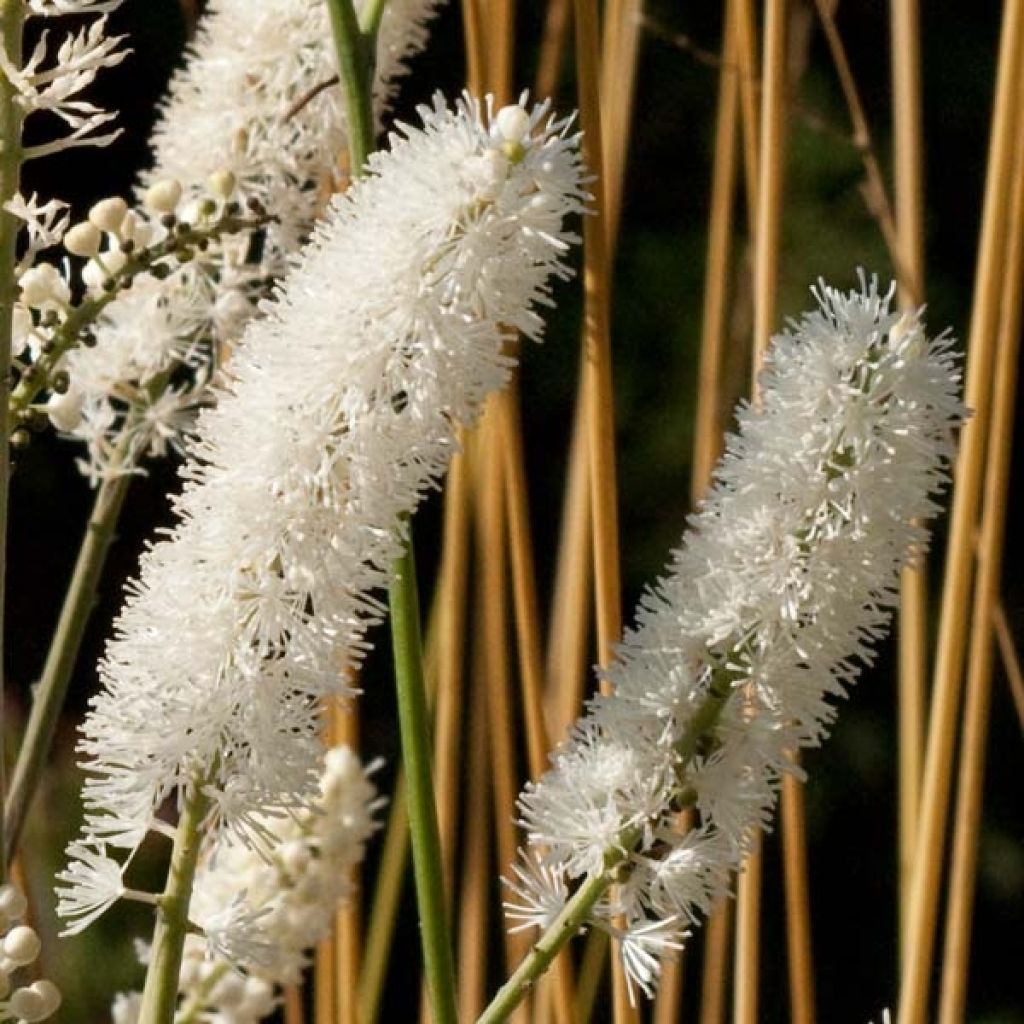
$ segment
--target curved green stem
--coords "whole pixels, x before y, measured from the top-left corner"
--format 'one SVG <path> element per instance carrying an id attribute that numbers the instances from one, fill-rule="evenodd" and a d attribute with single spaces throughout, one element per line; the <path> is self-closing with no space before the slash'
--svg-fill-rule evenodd
<path id="1" fill-rule="evenodd" d="M 99 488 L 40 680 L 36 688 L 31 710 L 15 766 L 4 810 L 4 836 L 6 856 L 10 859 L 16 851 L 27 812 L 46 761 L 85 630 L 96 599 L 96 594 L 108 551 L 114 538 L 119 515 L 131 481 L 131 476 L 123 475 L 105 480 Z"/>
<path id="2" fill-rule="evenodd" d="M 411 537 L 406 552 L 397 563 L 395 578 L 389 593 L 402 754 L 407 783 L 407 796 L 415 881 L 426 977 L 430 994 L 434 1024 L 457 1024 L 454 965 L 448 924 L 441 850 L 433 788 L 430 725 L 424 676 L 418 600 L 414 559 Z"/>
<path id="3" fill-rule="evenodd" d="M 179 978 L 185 937 L 188 930 L 188 912 L 201 843 L 201 826 L 211 802 L 202 792 L 202 783 L 198 779 L 187 792 L 177 829 L 166 887 L 159 901 L 159 909 L 150 962 L 147 971 L 139 1020 L 139 1024 L 173 1024 L 178 995 Z"/>
<path id="4" fill-rule="evenodd" d="M 16 89 L 0 72 L 0 409 L 5 409 L 8 401 L 12 340 L 12 313 L 18 287 L 14 277 L 16 261 L 16 241 L 19 228 L 19 220 L 2 208 L 19 189 L 22 158 L 22 133 L 23 113 L 16 100 Z M 4 617 L 8 504 L 8 488 L 10 469 L 7 424 L 0 422 L 0 793 L 3 793 L 3 736 L 6 724 L 3 709 L 4 652 L 2 637 Z M 0 0 L 0 44 L 4 47 L 7 59 L 16 66 L 21 66 L 22 37 L 26 8 L 22 0 Z M 6 861 L 0 821 L 0 880 L 6 879 Z"/>
<path id="5" fill-rule="evenodd" d="M 370 56 L 372 39 L 363 34 L 351 0 L 327 0 L 338 63 L 339 75 L 344 91 L 348 125 L 348 139 L 352 178 L 361 175 L 374 144 Z"/>

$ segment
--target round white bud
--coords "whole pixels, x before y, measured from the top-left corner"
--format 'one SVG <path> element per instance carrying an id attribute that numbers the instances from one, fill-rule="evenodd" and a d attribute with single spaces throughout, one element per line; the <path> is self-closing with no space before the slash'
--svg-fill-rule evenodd
<path id="1" fill-rule="evenodd" d="M 27 912 L 27 900 L 20 888 L 13 884 L 8 883 L 0 886 L 0 912 L 8 918 L 15 920 L 20 919 Z M 19 307 L 15 307 L 14 312 L 15 321 L 17 321 L 19 312 L 28 313 Z"/>
<path id="2" fill-rule="evenodd" d="M 146 208 L 154 212 L 164 214 L 173 213 L 177 207 L 182 195 L 182 186 L 180 182 L 174 179 L 164 179 L 153 184 L 145 193 L 144 200 Z"/>
<path id="3" fill-rule="evenodd" d="M 74 226 L 64 235 L 63 242 L 65 249 L 71 254 L 88 259 L 96 255 L 99 251 L 103 236 L 102 230 L 88 220 Z"/>
<path id="4" fill-rule="evenodd" d="M 518 105 L 508 105 L 499 110 L 493 122 L 498 134 L 505 140 L 511 142 L 521 142 L 529 130 L 530 120 L 529 116 L 524 108 Z"/>
<path id="5" fill-rule="evenodd" d="M 20 304 L 15 304 L 12 311 L 12 351 L 14 356 L 21 356 L 29 344 L 29 340 L 34 326 L 32 315 L 26 307 Z M 0 895 L 0 913 L 6 913 L 3 909 L 2 895 Z"/>
<path id="6" fill-rule="evenodd" d="M 221 169 L 210 175 L 207 182 L 210 192 L 222 200 L 229 200 L 234 193 L 237 186 L 237 179 L 231 171 L 226 169 Z"/>
<path id="7" fill-rule="evenodd" d="M 37 993 L 42 998 L 47 1016 L 51 1015 L 61 1006 L 62 996 L 60 990 L 53 982 L 47 979 L 41 979 L 32 983 L 29 988 Z"/>
<path id="8" fill-rule="evenodd" d="M 40 952 L 41 942 L 34 929 L 26 925 L 14 927 L 3 939 L 3 951 L 5 956 L 18 966 L 24 966 L 34 961 Z"/>
<path id="9" fill-rule="evenodd" d="M 100 201 L 93 205 L 88 214 L 88 221 L 98 229 L 102 231 L 117 235 L 120 230 L 128 209 L 127 203 L 119 197 L 112 197 Z"/>
<path id="10" fill-rule="evenodd" d="M 18 989 L 11 996 L 8 1005 L 9 1012 L 15 1017 L 29 1024 L 44 1020 L 48 1015 L 45 998 L 31 986 Z"/>
<path id="11" fill-rule="evenodd" d="M 279 850 L 279 854 L 282 866 L 291 876 L 298 876 L 305 872 L 311 859 L 311 852 L 307 844 L 300 840 L 291 840 L 283 843 Z"/>
<path id="12" fill-rule="evenodd" d="M 244 998 L 239 1010 L 245 1012 L 258 1019 L 268 1016 L 274 1010 L 275 1004 L 273 989 L 270 983 L 261 978 L 250 976 L 245 980 L 244 989 Z"/>
<path id="13" fill-rule="evenodd" d="M 46 402 L 46 412 L 51 422 L 56 429 L 63 432 L 70 433 L 81 423 L 84 398 L 83 393 L 71 386 L 64 394 L 53 393 Z"/>

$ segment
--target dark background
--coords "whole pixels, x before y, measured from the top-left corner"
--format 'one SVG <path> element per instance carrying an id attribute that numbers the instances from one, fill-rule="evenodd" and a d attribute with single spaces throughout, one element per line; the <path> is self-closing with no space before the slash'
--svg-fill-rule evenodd
<path id="1" fill-rule="evenodd" d="M 717 72 L 671 36 L 683 35 L 699 48 L 718 50 L 721 29 L 717 4 L 683 5 L 652 0 L 642 47 L 621 244 L 616 263 L 614 337 L 625 606 L 631 609 L 642 587 L 658 573 L 682 531 L 688 495 Z M 888 647 L 845 706 L 828 748 L 806 756 L 813 919 L 820 1020 L 866 1022 L 896 999 L 895 877 L 895 709 L 891 652 Z M 922 5 L 927 163 L 927 289 L 930 326 L 967 333 L 1000 15 L 995 0 Z M 889 275 L 885 248 L 857 190 L 863 175 L 824 40 L 816 33 L 799 91 L 800 105 L 831 127 L 823 133 L 798 114 L 790 118 L 779 310 L 789 316 L 809 306 L 807 288 L 820 274 L 836 285 L 853 285 L 857 266 Z M 75 447 L 47 436 L 36 441 L 17 467 L 12 486 L 8 636 L 8 701 L 16 718 L 40 669 L 92 497 L 74 467 Z M 1021 844 L 1021 729 L 1000 668 L 996 670 L 968 1019 L 989 1024 L 1024 1021 L 1019 968 L 1024 919 L 1024 849 Z M 121 112 L 126 135 L 108 150 L 80 150 L 30 166 L 24 190 L 67 199 L 81 215 L 99 197 L 127 193 L 147 157 L 146 140 L 156 103 L 185 43 L 188 23 L 177 0 L 129 0 L 112 21 L 130 35 L 134 56 L 100 77 L 96 101 Z M 71 764 L 74 725 L 96 683 L 94 668 L 126 579 L 156 525 L 168 522 L 166 492 L 175 486 L 175 468 L 170 462 L 156 464 L 133 486 L 73 687 L 68 714 L 33 816 L 28 864 L 45 934 L 54 934 L 49 880 L 66 837 L 76 829 L 78 779 Z M 549 592 L 577 362 L 578 293 L 572 285 L 561 287 L 545 345 L 524 352 L 522 384 L 528 460 L 542 595 Z M 129 940 L 146 932 L 147 920 L 118 907 L 84 937 L 49 946 L 49 969 L 67 991 L 61 1021 L 105 1021 L 111 993 L 141 984 Z M 838 17 L 884 167 L 889 167 L 888 12 L 882 0 L 843 4 Z M 406 117 L 438 87 L 451 96 L 462 83 L 461 28 L 456 4 L 436 21 L 430 51 L 417 60 L 402 92 L 398 116 Z M 778 844 L 767 845 L 762 971 L 762 1020 L 788 1019 Z M 364 704 L 365 754 L 397 758 L 386 654 L 369 667 Z M 418 955 L 412 903 L 404 910 L 398 964 L 382 1020 L 411 1018 L 412 968 Z M 1012 528 L 1022 499 L 1018 473 L 1009 508 L 1004 599 L 1016 636 L 1024 633 L 1018 533 Z M 517 86 L 530 84 L 543 4 L 523 4 Z M 427 579 L 435 558 L 437 502 L 425 510 L 417 538 Z M 571 73 L 565 73 L 556 107 L 573 107 Z"/>

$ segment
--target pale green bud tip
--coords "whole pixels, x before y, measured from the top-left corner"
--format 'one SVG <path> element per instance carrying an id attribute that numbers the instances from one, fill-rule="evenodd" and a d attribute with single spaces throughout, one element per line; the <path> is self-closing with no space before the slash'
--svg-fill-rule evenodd
<path id="1" fill-rule="evenodd" d="M 144 199 L 145 206 L 152 212 L 163 214 L 173 213 L 179 204 L 182 194 L 182 186 L 180 182 L 174 179 L 167 179 L 157 182 L 146 191 Z"/>
<path id="2" fill-rule="evenodd" d="M 116 197 L 111 197 L 98 202 L 89 210 L 88 221 L 99 230 L 113 234 L 118 234 L 128 211 L 127 203 L 123 199 Z"/>
<path id="3" fill-rule="evenodd" d="M 208 186 L 211 192 L 220 199 L 227 200 L 234 194 L 237 184 L 237 180 L 234 174 L 230 170 L 223 169 L 215 172 L 208 178 Z"/>
<path id="4" fill-rule="evenodd" d="M 90 221 L 85 221 L 74 226 L 64 235 L 63 242 L 65 249 L 71 254 L 89 259 L 95 256 L 99 251 L 103 236 L 102 230 Z"/>

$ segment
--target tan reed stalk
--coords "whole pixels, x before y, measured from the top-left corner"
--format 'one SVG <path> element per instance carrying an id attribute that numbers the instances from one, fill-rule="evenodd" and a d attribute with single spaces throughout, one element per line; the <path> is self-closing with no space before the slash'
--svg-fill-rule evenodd
<path id="1" fill-rule="evenodd" d="M 994 374 L 994 387 L 978 551 L 978 571 L 974 597 L 958 786 L 938 1020 L 939 1024 L 958 1024 L 965 1019 L 972 919 L 980 828 L 994 653 L 993 617 L 1001 578 L 1014 425 L 1018 356 L 1020 348 L 1022 285 L 1024 278 L 1024 131 L 1018 131 L 998 343 Z M 1020 90 L 1020 109 L 1024 111 L 1024 89 Z"/>
<path id="2" fill-rule="evenodd" d="M 467 70 L 467 86 L 476 96 L 481 93 L 489 80 L 487 61 L 488 54 L 484 38 L 485 30 L 483 19 L 482 0 L 462 0 L 461 6 L 464 34 L 464 46 Z"/>
<path id="3" fill-rule="evenodd" d="M 733 909 L 733 901 L 725 901 L 719 906 L 706 923 L 704 944 L 705 952 L 702 976 L 699 1024 L 724 1024 L 726 1013 L 727 978 Z"/>
<path id="4" fill-rule="evenodd" d="M 924 212 L 920 30 L 918 0 L 891 0 L 891 56 L 893 103 L 893 151 L 896 239 L 899 252 L 899 301 L 903 309 L 914 309 L 923 302 L 925 273 L 923 216 Z M 924 559 L 918 565 L 906 567 L 900 575 L 900 605 L 898 625 L 899 663 L 898 680 L 899 696 L 899 828 L 900 932 L 904 934 L 909 898 L 911 863 L 916 839 L 923 754 L 928 662 L 927 653 L 927 579 Z"/>
<path id="5" fill-rule="evenodd" d="M 486 639 L 477 632 L 473 649 L 474 686 L 469 689 L 468 777 L 473 783 L 467 787 L 465 813 L 470 826 L 463 830 L 462 880 L 458 908 L 458 1007 L 460 1021 L 475 1021 L 484 1007 L 486 998 L 486 971 L 489 960 L 486 940 L 490 908 L 491 834 L 486 826 L 489 816 L 488 784 L 491 764 L 488 752 L 488 696 L 486 686 L 481 685 L 487 679 L 486 654 Z M 477 579 L 478 596 L 483 597 L 481 582 Z"/>
<path id="6" fill-rule="evenodd" d="M 331 1024 L 358 1024 L 358 983 L 361 971 L 362 935 L 361 894 L 360 890 L 361 870 L 357 865 L 353 870 L 353 888 L 346 905 L 336 913 L 334 928 L 334 949 L 336 980 L 334 1000 L 336 1015 Z M 358 702 L 335 702 L 332 709 L 332 744 L 344 743 L 355 751 L 359 751 L 359 727 Z"/>
<path id="7" fill-rule="evenodd" d="M 783 864 L 785 884 L 787 946 L 792 1024 L 812 1024 L 815 1020 L 815 992 L 813 963 L 811 959 L 812 944 L 810 924 L 809 885 L 810 880 L 807 854 L 805 806 L 803 796 L 803 783 L 788 774 L 783 780 L 780 815 L 781 819 Z M 799 764 L 799 756 L 793 753 L 792 758 Z"/>
<path id="8" fill-rule="evenodd" d="M 762 71 L 759 171 L 754 248 L 754 308 L 753 365 L 755 373 L 761 365 L 775 322 L 784 144 L 784 119 L 786 80 L 786 23 L 788 12 L 785 0 L 766 0 Z M 737 898 L 737 918 L 734 978 L 734 1024 L 756 1024 L 759 980 L 759 926 L 762 865 L 761 840 L 758 836 L 739 880 Z"/>
<path id="9" fill-rule="evenodd" d="M 652 1015 L 652 1024 L 677 1024 L 681 1012 L 686 958 L 684 949 L 664 963 Z M 679 819 L 676 826 L 681 834 L 686 834 L 694 825 L 694 815 L 692 809 L 688 809 L 679 815 Z"/>
<path id="10" fill-rule="evenodd" d="M 1024 677 L 1004 608 L 1001 602 L 996 605 L 994 616 L 994 626 L 1004 669 L 1020 722 L 1022 731 L 1024 731 Z"/>
<path id="11" fill-rule="evenodd" d="M 314 960 L 314 1024 L 333 1024 L 337 1014 L 336 993 L 337 979 L 335 974 L 336 962 L 336 940 L 333 934 L 317 945 Z"/>
<path id="12" fill-rule="evenodd" d="M 758 208 L 758 195 L 760 171 L 760 127 L 758 111 L 759 71 L 756 55 L 757 49 L 757 32 L 752 0 L 738 0 L 736 7 L 736 58 L 739 82 L 743 151 L 744 157 L 743 161 L 747 201 L 746 205 L 751 238 L 756 235 L 756 212 Z"/>
<path id="13" fill-rule="evenodd" d="M 610 325 L 610 268 L 603 182 L 599 179 L 591 184 L 594 216 L 584 218 L 584 295 L 583 368 L 593 534 L 595 595 L 599 664 L 609 665 L 621 633 L 621 578 L 619 554 L 614 408 L 612 379 Z M 599 29 L 595 0 L 574 0 L 575 48 L 580 120 L 583 131 L 583 157 L 591 168 L 604 168 L 600 104 Z M 625 975 L 618 955 L 612 961 L 614 1024 L 624 1024 L 637 1018 L 629 1001 Z"/>
<path id="14" fill-rule="evenodd" d="M 973 568 L 973 548 L 984 460 L 999 300 L 1004 284 L 1004 260 L 1010 177 L 1017 134 L 1022 129 L 1017 85 L 1024 62 L 1024 1 L 1008 0 L 1004 13 L 973 308 L 968 339 L 965 400 L 974 413 L 961 432 L 945 570 L 917 844 L 913 861 L 913 874 L 898 1018 L 901 1024 L 925 1024 L 950 783 L 965 646 L 966 618 Z"/>
<path id="15" fill-rule="evenodd" d="M 736 29 L 738 0 L 730 0 L 727 9 L 720 75 L 706 265 L 702 329 L 697 391 L 691 493 L 695 503 L 706 490 L 715 464 L 721 452 L 723 419 L 720 375 L 724 343 L 733 214 L 736 186 L 736 139 L 739 110 L 739 96 L 736 54 Z"/>
<path id="16" fill-rule="evenodd" d="M 745 862 L 737 883 L 735 950 L 734 958 L 733 1013 L 734 1024 L 758 1024 L 759 952 L 759 941 L 763 864 L 763 836 L 759 831 L 754 838 L 752 851 Z"/>
<path id="17" fill-rule="evenodd" d="M 604 973 L 606 959 L 608 955 L 610 942 L 606 933 L 593 929 L 588 935 L 583 954 L 579 972 L 579 983 L 577 992 L 576 1019 L 584 1024 L 588 1024 L 593 1018 L 597 996 Z"/>
<path id="18" fill-rule="evenodd" d="M 284 993 L 284 1004 L 283 1008 L 284 1024 L 305 1024 L 305 1017 L 300 986 L 292 985 L 286 987 Z"/>
<path id="19" fill-rule="evenodd" d="M 540 100 L 549 97 L 554 98 L 557 88 L 564 57 L 570 19 L 570 0 L 548 0 L 542 37 L 540 44 L 535 84 L 536 95 Z"/>
<path id="20" fill-rule="evenodd" d="M 434 764 L 438 820 L 446 887 L 450 900 L 454 893 L 455 847 L 458 819 L 462 741 L 461 730 L 463 715 L 463 668 L 469 553 L 470 487 L 466 456 L 458 453 L 452 461 L 445 492 L 442 550 L 437 587 L 437 599 L 439 603 L 437 696 L 435 709 Z M 460 432 L 460 443 L 466 445 L 465 432 Z"/>

